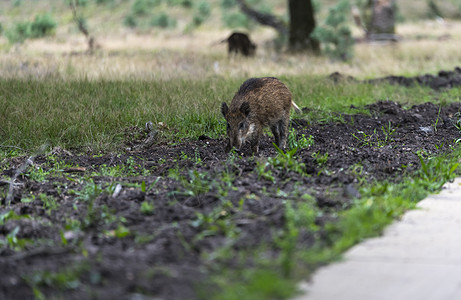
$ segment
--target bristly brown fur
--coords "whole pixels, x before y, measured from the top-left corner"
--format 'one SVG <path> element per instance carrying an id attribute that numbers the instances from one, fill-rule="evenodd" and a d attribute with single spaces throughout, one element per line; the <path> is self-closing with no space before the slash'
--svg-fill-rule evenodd
<path id="1" fill-rule="evenodd" d="M 292 101 L 292 95 L 288 88 L 278 79 L 273 77 L 265 77 L 261 78 L 251 78 L 247 80 L 242 84 L 232 100 L 229 108 L 226 103 L 222 104 L 221 110 L 228 124 L 227 129 L 229 140 L 227 151 L 234 147 L 238 148 L 242 147 L 246 140 L 250 141 L 253 152 L 258 152 L 259 142 L 264 127 L 270 127 L 274 136 L 276 145 L 281 148 L 285 148 L 288 132 L 288 127 L 290 111 L 291 106 L 298 108 Z"/>

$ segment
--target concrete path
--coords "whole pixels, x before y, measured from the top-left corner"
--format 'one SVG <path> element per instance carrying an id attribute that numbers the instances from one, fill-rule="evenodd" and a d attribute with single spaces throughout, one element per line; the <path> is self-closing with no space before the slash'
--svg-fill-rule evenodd
<path id="1" fill-rule="evenodd" d="M 417 204 L 418 209 L 407 212 L 403 218 L 385 229 L 383 236 L 367 240 L 346 252 L 342 261 L 319 269 L 313 276 L 310 282 L 300 284 L 304 294 L 292 300 L 461 300 L 461 178 L 457 178 L 453 183 L 446 184 L 440 194 L 432 195 Z"/>

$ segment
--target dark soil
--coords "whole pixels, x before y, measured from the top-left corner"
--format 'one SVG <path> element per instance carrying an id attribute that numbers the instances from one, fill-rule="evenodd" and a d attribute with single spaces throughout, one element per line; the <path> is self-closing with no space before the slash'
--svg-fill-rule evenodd
<path id="1" fill-rule="evenodd" d="M 277 155 L 270 136 L 266 135 L 261 142 L 259 157 L 252 158 L 244 147 L 243 156 L 224 153 L 225 141 L 202 137 L 196 141 L 184 142 L 174 146 L 162 144 L 140 151 L 127 151 L 123 154 L 85 155 L 55 149 L 51 154 L 35 156 L 33 168 L 51 172 L 42 181 L 31 178 L 30 169 L 17 177 L 10 208 L 19 216 L 27 215 L 31 218 L 10 218 L 5 223 L 0 218 L 0 240 L 6 240 L 7 236 L 36 241 L 15 249 L 10 245 L 0 243 L 0 299 L 33 299 L 33 285 L 49 299 L 198 299 L 201 290 L 212 287 L 208 279 L 223 266 L 237 269 L 242 263 L 237 258 L 221 256 L 213 259 L 216 250 L 227 247 L 234 251 L 246 251 L 267 243 L 265 255 L 276 257 L 280 250 L 272 241 L 285 222 L 283 200 L 299 198 L 303 194 L 311 195 L 322 214 L 315 220 L 320 227 L 335 220 L 335 212 L 349 208 L 353 198 L 357 197 L 360 184 L 378 179 L 395 181 L 421 167 L 418 155 L 432 156 L 448 151 L 461 135 L 455 125 L 461 104 L 455 103 L 443 107 L 429 102 L 406 110 L 393 101 L 380 101 L 367 107 L 370 115 L 338 115 L 338 123 L 309 125 L 302 118 L 291 122 L 299 137 L 313 135 L 314 146 L 298 150 L 295 157 L 301 165 L 301 172 L 269 166 L 273 180 L 257 172 L 258 165 Z M 27 158 L 15 158 L 1 164 L 2 178 L 12 177 Z M 302 231 L 298 243 L 307 249 L 325 235 Z M 10 210 L 5 204 L 9 185 L 0 181 L 0 216 Z M 118 165 L 124 175 L 110 176 L 103 171 Z M 147 202 L 154 205 L 151 213 L 141 212 L 141 204 Z M 52 211 L 46 197 L 55 199 L 58 207 Z M 128 147 L 142 141 L 127 137 Z M 314 157 L 329 154 L 324 163 Z M 229 174 L 230 184 L 223 178 L 223 174 Z M 115 188 L 119 182 L 122 188 L 118 194 Z M 57 166 L 59 161 L 66 161 L 66 166 Z M 226 229 L 234 228 L 232 236 Z"/>
<path id="2" fill-rule="evenodd" d="M 392 84 L 400 85 L 408 87 L 417 85 L 430 87 L 435 90 L 447 89 L 455 87 L 461 86 L 461 67 L 456 67 L 453 71 L 449 71 L 441 70 L 437 75 L 427 74 L 419 76 L 412 77 L 398 76 L 394 76 L 394 75 L 381 78 L 366 80 L 361 82 L 373 84 L 386 82 Z M 336 81 L 344 80 L 359 81 L 353 77 L 345 75 L 336 72 L 332 74 L 331 73 L 330 78 Z"/>

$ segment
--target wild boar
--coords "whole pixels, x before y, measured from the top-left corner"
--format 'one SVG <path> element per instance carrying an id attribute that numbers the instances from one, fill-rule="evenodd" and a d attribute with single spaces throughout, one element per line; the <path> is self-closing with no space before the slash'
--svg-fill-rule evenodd
<path id="1" fill-rule="evenodd" d="M 238 151 L 248 139 L 250 143 L 253 153 L 257 153 L 259 149 L 259 141 L 263 133 L 264 127 L 270 127 L 275 139 L 275 143 L 280 149 L 285 149 L 288 132 L 288 128 L 291 105 L 298 111 L 300 110 L 292 100 L 292 95 L 288 88 L 278 79 L 273 77 L 265 77 L 261 78 L 251 78 L 247 80 L 242 84 L 232 100 L 230 106 L 223 102 L 221 107 L 221 111 L 227 122 L 227 126 L 228 144 L 225 150 L 230 151 L 234 146 Z"/>
<path id="2" fill-rule="evenodd" d="M 233 32 L 228 38 L 222 41 L 223 42 L 227 42 L 228 44 L 228 53 L 229 57 L 232 53 L 236 54 L 240 53 L 245 56 L 254 56 L 257 46 L 252 42 L 247 34 L 239 32 Z"/>

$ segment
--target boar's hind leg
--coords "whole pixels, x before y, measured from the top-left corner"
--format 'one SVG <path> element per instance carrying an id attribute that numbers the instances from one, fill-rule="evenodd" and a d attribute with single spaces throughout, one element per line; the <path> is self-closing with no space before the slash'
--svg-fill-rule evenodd
<path id="1" fill-rule="evenodd" d="M 280 143 L 279 147 L 282 149 L 285 149 L 288 135 L 288 129 L 289 117 L 287 116 L 279 121 L 278 122 L 279 126 L 278 124 L 280 139 Z"/>
<path id="2" fill-rule="evenodd" d="M 281 137 L 280 132 L 280 121 L 278 121 L 278 122 L 271 126 L 271 130 L 274 136 L 275 140 L 275 144 L 279 147 L 280 147 Z"/>

